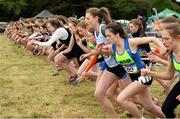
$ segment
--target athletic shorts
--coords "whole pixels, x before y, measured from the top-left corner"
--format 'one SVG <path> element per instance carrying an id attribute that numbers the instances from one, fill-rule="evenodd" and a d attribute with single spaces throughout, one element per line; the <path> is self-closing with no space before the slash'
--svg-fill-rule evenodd
<path id="1" fill-rule="evenodd" d="M 116 75 L 119 79 L 123 80 L 127 79 L 128 75 L 127 71 L 124 69 L 122 65 L 119 65 L 111 68 L 107 66 L 106 70 Z"/>
<path id="2" fill-rule="evenodd" d="M 130 79 L 131 77 L 132 82 L 136 80 L 145 85 L 151 85 L 153 80 L 153 78 L 149 76 L 141 76 L 141 72 L 140 72 L 136 74 L 130 74 L 129 72 Z"/>
<path id="3" fill-rule="evenodd" d="M 84 62 L 79 60 L 81 59 L 79 59 L 82 54 L 84 54 L 84 52 L 70 52 L 66 54 L 62 54 L 65 56 L 69 59 L 76 58 L 77 58 L 78 64 L 80 65 Z"/>
<path id="4" fill-rule="evenodd" d="M 101 61 L 100 63 L 99 61 L 99 68 L 102 72 L 103 71 L 107 68 L 107 65 L 105 61 Z"/>
<path id="5" fill-rule="evenodd" d="M 153 62 L 149 60 L 141 60 L 143 61 L 145 65 L 149 66 L 151 62 L 153 66 L 154 65 L 157 63 L 153 61 Z"/>
<path id="6" fill-rule="evenodd" d="M 53 47 L 54 51 L 61 47 L 61 44 L 60 44 L 56 47 L 57 42 L 54 42 L 51 46 Z M 58 47 L 58 48 L 57 49 L 57 47 Z"/>

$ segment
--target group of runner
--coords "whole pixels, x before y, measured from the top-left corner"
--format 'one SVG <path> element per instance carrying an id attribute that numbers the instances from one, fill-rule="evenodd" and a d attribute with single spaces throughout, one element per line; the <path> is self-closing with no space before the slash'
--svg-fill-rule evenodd
<path id="1" fill-rule="evenodd" d="M 137 104 L 142 105 L 144 109 L 151 113 L 152 117 L 163 118 L 175 118 L 174 109 L 180 104 L 180 82 L 179 78 L 180 74 L 180 20 L 172 16 L 156 21 L 154 27 L 157 37 L 147 37 L 143 29 L 143 25 L 139 19 L 134 19 L 129 22 L 128 26 L 132 35 L 132 38 L 128 38 L 128 36 L 121 24 L 112 20 L 108 9 L 104 7 L 100 8 L 93 7 L 86 10 L 85 19 L 67 18 L 63 16 L 58 16 L 43 20 L 39 19 L 33 19 L 31 18 L 9 23 L 6 28 L 5 34 L 9 39 L 13 40 L 16 44 L 21 45 L 26 49 L 30 51 L 35 55 L 47 55 L 48 62 L 52 65 L 56 72 L 53 73 L 53 76 L 57 74 L 59 70 L 64 70 L 68 72 L 69 76 L 68 83 L 80 83 L 83 79 L 87 79 L 91 78 L 96 80 L 95 91 L 94 95 L 97 100 L 109 115 L 113 118 L 119 118 L 119 115 L 116 113 L 110 100 L 111 99 L 121 105 L 123 109 L 129 113 L 135 118 L 144 118 L 137 107 Z M 151 94 L 150 87 L 154 79 L 156 80 L 162 85 L 167 95 L 161 109 L 159 100 Z M 160 73 L 155 70 L 156 62 L 161 63 L 167 67 L 166 72 Z M 174 79 L 178 80 L 172 90 L 169 89 Z M 152 43 L 157 47 L 156 50 L 152 50 L 150 43 Z M 166 83 L 162 80 L 171 80 Z"/>

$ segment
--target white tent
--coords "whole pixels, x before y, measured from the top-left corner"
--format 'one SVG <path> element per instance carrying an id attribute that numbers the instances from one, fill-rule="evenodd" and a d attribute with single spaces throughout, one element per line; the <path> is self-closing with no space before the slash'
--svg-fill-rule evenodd
<path id="1" fill-rule="evenodd" d="M 53 14 L 47 10 L 44 10 L 42 11 L 38 14 L 34 17 L 36 18 L 47 18 L 53 16 Z"/>

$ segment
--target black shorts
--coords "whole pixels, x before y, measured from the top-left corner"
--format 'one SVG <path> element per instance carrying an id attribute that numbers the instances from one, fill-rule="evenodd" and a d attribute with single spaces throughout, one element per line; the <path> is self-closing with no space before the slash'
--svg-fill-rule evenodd
<path id="1" fill-rule="evenodd" d="M 56 47 L 57 42 L 54 42 L 51 46 L 53 47 L 54 51 L 61 47 L 63 45 L 61 44 L 60 44 Z"/>
<path id="2" fill-rule="evenodd" d="M 148 76 L 147 78 L 151 78 L 147 80 L 150 80 L 144 83 L 143 82 L 139 80 L 140 75 L 141 77 L 141 72 L 140 72 L 136 74 L 130 74 L 129 72 L 130 79 L 131 77 L 132 82 L 136 80 L 140 82 L 145 85 L 151 85 L 153 80 L 153 78 Z M 144 78 L 146 78 L 145 76 Z"/>
<path id="3" fill-rule="evenodd" d="M 114 74 L 119 78 L 122 80 L 126 79 L 128 75 L 128 74 L 125 69 L 124 69 L 122 65 L 119 65 L 111 68 L 107 66 L 106 70 Z"/>
<path id="4" fill-rule="evenodd" d="M 62 54 L 65 56 L 69 59 L 76 58 L 77 58 L 78 64 L 80 65 L 84 62 L 79 60 L 81 59 L 79 59 L 82 54 L 83 54 L 85 53 L 81 51 L 79 52 L 70 52 L 66 54 Z"/>
<path id="5" fill-rule="evenodd" d="M 157 63 L 153 61 L 153 62 L 149 60 L 141 60 L 143 61 L 145 65 L 149 66 L 150 64 L 151 62 L 152 64 L 153 65 Z"/>

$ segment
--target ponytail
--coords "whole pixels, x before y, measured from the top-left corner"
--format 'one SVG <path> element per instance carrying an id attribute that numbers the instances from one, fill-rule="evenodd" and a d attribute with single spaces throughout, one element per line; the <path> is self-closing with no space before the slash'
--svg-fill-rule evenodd
<path id="1" fill-rule="evenodd" d="M 112 22 L 112 20 L 108 9 L 105 7 L 100 8 L 100 9 L 95 7 L 91 7 L 93 8 L 88 8 L 90 9 L 86 10 L 86 13 L 88 13 L 92 15 L 94 17 L 96 17 L 97 16 L 100 24 L 101 23 L 104 21 L 106 24 L 110 24 L 108 23 Z"/>
<path id="2" fill-rule="evenodd" d="M 103 18 L 103 19 L 107 25 L 108 24 L 112 22 L 112 21 L 109 11 L 106 7 L 102 7 L 101 9 L 100 7 L 100 12 Z"/>

